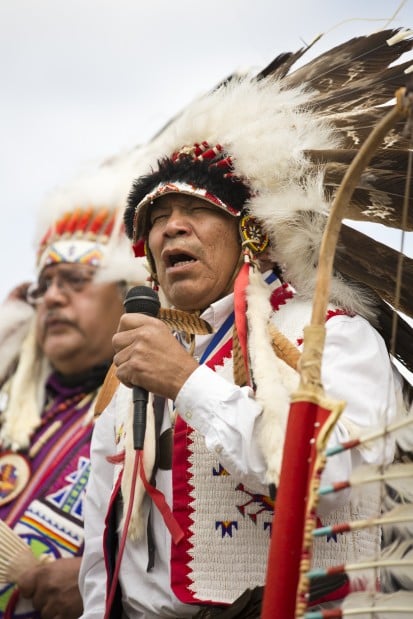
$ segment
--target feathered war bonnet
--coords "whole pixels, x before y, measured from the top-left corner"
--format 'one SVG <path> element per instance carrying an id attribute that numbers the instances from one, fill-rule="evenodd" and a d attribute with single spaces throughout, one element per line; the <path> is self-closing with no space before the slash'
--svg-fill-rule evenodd
<path id="1" fill-rule="evenodd" d="M 136 180 L 129 196 L 125 216 L 126 232 L 133 242 L 136 255 L 142 255 L 148 229 L 148 212 L 153 201 L 161 195 L 177 191 L 202 197 L 242 219 L 245 214 L 251 217 L 243 227 L 256 232 L 258 228 L 270 239 L 266 254 L 281 270 L 283 278 L 292 284 L 300 297 L 312 299 L 320 242 L 332 200 L 351 160 L 370 131 L 385 114 L 397 88 L 405 85 L 408 62 L 390 66 L 412 47 L 410 31 L 388 30 L 352 39 L 330 50 L 298 69 L 290 69 L 306 50 L 281 55 L 256 76 L 231 79 L 191 105 L 174 121 L 162 143 L 157 165 Z M 397 253 L 348 226 L 343 226 L 331 286 L 330 301 L 345 310 L 358 313 L 375 322 L 378 313 L 383 334 L 388 342 L 387 302 L 394 300 L 394 272 L 389 273 Z M 390 134 L 365 171 L 353 195 L 346 219 L 368 221 L 400 229 L 408 148 L 408 143 L 401 130 L 405 121 L 401 121 Z M 408 278 L 403 280 L 400 310 L 412 315 L 412 302 L 408 292 L 412 277 L 411 263 L 407 262 Z M 406 364 L 413 363 L 405 345 L 404 350 L 395 354 Z M 265 239 L 259 235 L 251 245 L 254 254 L 258 244 L 265 248 Z M 149 253 L 149 266 L 154 267 Z"/>
<path id="2" fill-rule="evenodd" d="M 127 284 L 145 283 L 148 273 L 142 261 L 136 259 L 124 232 L 123 211 L 130 185 L 138 168 L 143 164 L 146 150 L 142 147 L 87 168 L 71 182 L 51 192 L 41 206 L 37 215 L 35 242 L 36 250 L 36 271 L 39 276 L 44 268 L 50 265 L 64 262 L 86 264 L 96 267 L 95 282 L 123 282 Z M 39 349 L 36 341 L 35 310 L 28 303 L 12 300 L 5 303 L 0 311 L 9 317 L 8 321 L 1 321 L 1 338 L 8 343 L 7 360 L 3 355 L 0 379 L 2 386 L 1 412 L 2 418 L 0 442 L 4 448 L 23 449 L 28 446 L 31 433 L 38 425 L 43 404 L 44 386 L 51 369 L 48 362 Z"/>

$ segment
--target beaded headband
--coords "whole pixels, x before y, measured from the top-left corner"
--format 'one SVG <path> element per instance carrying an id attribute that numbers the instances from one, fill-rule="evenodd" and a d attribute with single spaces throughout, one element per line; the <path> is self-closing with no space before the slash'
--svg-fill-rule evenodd
<path id="1" fill-rule="evenodd" d="M 66 212 L 54 223 L 50 227 L 41 241 L 38 249 L 37 264 L 40 273 L 48 265 L 64 262 L 79 263 L 97 267 L 101 266 L 115 223 L 116 211 L 105 208 L 95 209 L 91 207 L 86 209 L 78 208 L 71 212 Z"/>

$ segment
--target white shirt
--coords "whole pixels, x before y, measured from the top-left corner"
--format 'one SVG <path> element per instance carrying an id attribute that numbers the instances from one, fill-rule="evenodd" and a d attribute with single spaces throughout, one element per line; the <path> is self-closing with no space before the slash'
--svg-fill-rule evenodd
<path id="1" fill-rule="evenodd" d="M 342 418 L 337 424 L 330 439 L 330 445 L 348 439 L 348 422 L 367 428 L 376 426 L 394 417 L 396 409 L 395 387 L 392 370 L 382 337 L 362 318 L 337 315 L 326 322 L 326 340 L 322 365 L 322 381 L 327 395 L 347 402 Z M 207 367 L 203 365 L 195 370 L 182 388 L 175 402 L 177 408 L 189 425 L 203 434 L 208 448 L 219 452 L 222 465 L 251 488 L 264 488 L 265 463 L 256 441 L 257 423 L 262 410 L 254 398 L 250 388 L 235 386 Z M 92 468 L 85 507 L 85 547 L 79 582 L 84 604 L 82 619 L 103 619 L 105 606 L 106 574 L 103 556 L 102 538 L 105 518 L 113 484 L 113 466 L 106 461 L 106 456 L 115 454 L 114 417 L 116 395 L 96 423 L 92 441 Z M 150 573 L 146 571 L 148 556 L 146 539 L 138 543 L 127 542 L 120 572 L 125 616 L 131 619 L 155 619 L 171 617 L 190 617 L 197 613 L 197 607 L 180 603 L 172 591 L 170 585 L 170 536 L 158 511 L 152 508 L 151 520 L 156 549 L 154 567 Z M 379 462 L 383 460 L 382 446 L 377 446 L 370 450 L 353 454 L 346 452 L 329 460 L 323 476 L 323 483 L 347 479 L 354 464 L 362 461 Z M 213 304 L 201 317 L 218 329 L 232 308 L 232 295 Z M 168 504 L 172 504 L 171 471 L 157 470 L 156 485 L 164 494 Z M 328 500 L 324 499 L 320 509 L 323 513 L 347 500 L 346 493 Z M 199 358 L 212 336 L 196 337 L 195 357 Z M 149 515 L 150 500 L 146 496 L 143 506 L 145 516 Z M 165 411 L 163 429 L 170 425 L 169 413 Z M 386 461 L 392 457 L 391 445 L 387 445 Z"/>

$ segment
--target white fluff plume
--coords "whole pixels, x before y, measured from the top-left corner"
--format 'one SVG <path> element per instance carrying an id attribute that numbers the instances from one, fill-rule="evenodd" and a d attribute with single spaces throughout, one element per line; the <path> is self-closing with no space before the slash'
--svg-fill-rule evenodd
<path id="1" fill-rule="evenodd" d="M 163 139 L 164 155 L 169 155 L 183 146 L 206 140 L 211 145 L 220 144 L 233 156 L 235 174 L 247 178 L 260 193 L 280 191 L 300 180 L 310 166 L 303 152 L 306 149 L 320 149 L 330 147 L 338 142 L 329 123 L 312 113 L 305 111 L 306 105 L 312 98 L 312 94 L 301 87 L 283 90 L 281 83 L 272 78 L 259 81 L 247 77 L 240 79 L 235 79 L 190 105 L 173 124 L 172 129 Z M 292 203 L 289 213 L 302 206 Z"/>
<path id="2" fill-rule="evenodd" d="M 271 258 L 285 270 L 286 279 L 307 299 L 312 298 L 318 249 L 330 204 L 326 201 L 322 173 L 305 151 L 321 151 L 337 148 L 341 145 L 337 130 L 325 115 L 309 109 L 317 93 L 304 84 L 286 89 L 281 80 L 272 77 L 256 80 L 252 75 L 234 79 L 188 106 L 161 137 L 158 154 L 159 158 L 168 157 L 183 147 L 206 141 L 212 146 L 219 144 L 231 155 L 235 175 L 246 180 L 252 194 L 244 207 L 259 220 L 271 238 Z M 332 285 L 332 301 L 342 308 L 359 313 L 369 319 L 373 316 L 370 297 L 361 294 L 359 289 L 338 278 Z M 151 162 L 147 163 L 145 173 L 151 173 Z"/>
<path id="3" fill-rule="evenodd" d="M 34 313 L 34 309 L 26 302 L 18 300 L 8 300 L 1 305 L 0 310 L 0 338 L 1 344 L 0 367 L 0 385 L 2 384 L 8 373 L 18 358 L 23 341 L 27 334 L 30 327 L 31 319 Z"/>
<path id="4" fill-rule="evenodd" d="M 36 341 L 36 330 L 35 317 L 33 316 L 28 333 L 21 347 L 20 356 L 16 371 L 13 376 L 4 388 L 8 396 L 7 408 L 4 414 L 4 421 L 0 433 L 0 441 L 5 448 L 9 448 L 15 451 L 28 447 L 31 435 L 40 423 L 41 413 L 43 402 L 45 381 L 50 369 L 49 363 L 39 351 Z"/>

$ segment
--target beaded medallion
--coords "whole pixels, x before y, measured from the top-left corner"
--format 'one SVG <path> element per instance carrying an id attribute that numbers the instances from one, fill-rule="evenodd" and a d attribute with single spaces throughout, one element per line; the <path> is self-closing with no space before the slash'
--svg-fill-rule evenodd
<path id="1" fill-rule="evenodd" d="M 31 471 L 29 460 L 21 454 L 8 451 L 0 454 L 0 506 L 8 504 L 21 494 L 30 479 Z"/>

